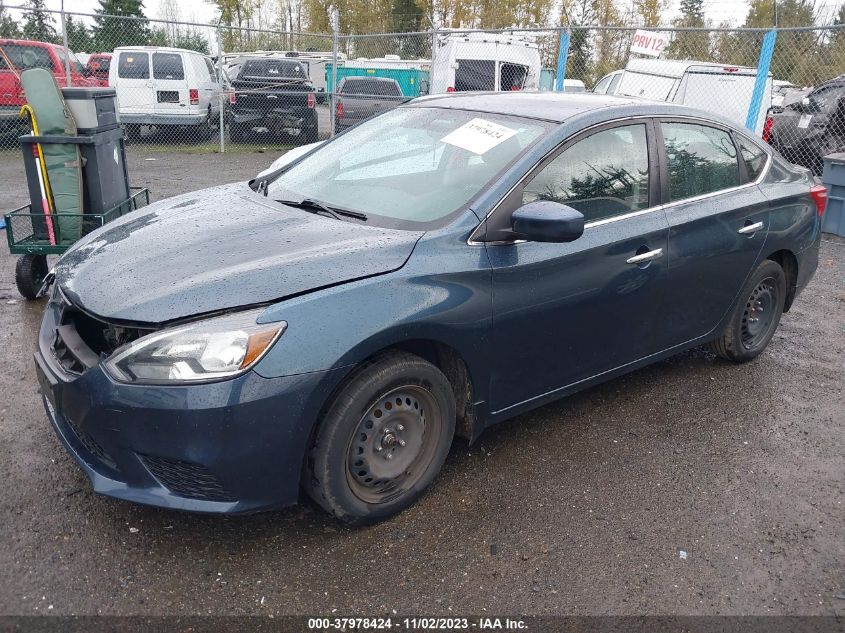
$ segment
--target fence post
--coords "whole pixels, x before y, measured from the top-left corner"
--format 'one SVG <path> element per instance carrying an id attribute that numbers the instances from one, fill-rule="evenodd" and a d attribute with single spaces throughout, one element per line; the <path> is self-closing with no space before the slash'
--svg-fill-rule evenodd
<path id="1" fill-rule="evenodd" d="M 66 18 L 64 10 L 64 0 L 62 0 L 60 11 L 60 21 L 63 43 L 65 51 L 64 65 L 65 67 L 66 84 L 69 88 L 72 85 L 70 68 L 69 49 L 66 24 Z"/>
<path id="2" fill-rule="evenodd" d="M 430 68 L 434 68 L 437 53 L 438 33 L 437 29 L 433 22 L 432 23 L 431 56 Z M 431 82 L 431 77 L 429 77 L 429 87 Z"/>
<path id="3" fill-rule="evenodd" d="M 333 34 L 332 53 L 332 82 L 330 98 L 330 130 L 329 135 L 334 137 L 335 131 L 336 99 L 337 85 L 337 72 L 338 56 L 339 34 L 339 12 L 337 7 L 330 7 L 330 20 Z"/>
<path id="4" fill-rule="evenodd" d="M 555 91 L 564 92 L 564 81 L 571 36 L 571 27 L 567 26 L 566 30 L 561 29 L 556 74 Z"/>
<path id="5" fill-rule="evenodd" d="M 745 125 L 748 130 L 756 133 L 757 122 L 759 115 L 767 83 L 768 76 L 777 36 L 777 29 L 773 29 L 767 32 L 763 39 L 758 63 L 755 83 Z"/>
<path id="6" fill-rule="evenodd" d="M 218 90 L 219 114 L 219 142 L 220 154 L 225 153 L 225 142 L 224 137 L 225 133 L 224 110 L 223 90 Z M 219 78 L 221 89 L 224 85 L 223 56 L 223 50 L 220 25 L 217 25 L 216 32 L 218 59 L 217 61 Z"/>

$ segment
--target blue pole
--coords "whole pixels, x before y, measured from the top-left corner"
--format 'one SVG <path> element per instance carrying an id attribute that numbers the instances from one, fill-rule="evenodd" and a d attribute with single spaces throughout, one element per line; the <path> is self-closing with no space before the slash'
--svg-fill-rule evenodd
<path id="1" fill-rule="evenodd" d="M 760 53 L 757 70 L 756 79 L 745 125 L 746 128 L 752 132 L 756 131 L 757 122 L 765 91 L 772 58 L 775 47 L 777 34 L 777 30 L 774 29 L 766 33 L 763 40 Z"/>
<path id="2" fill-rule="evenodd" d="M 566 66 L 570 44 L 570 30 L 568 26 L 565 31 L 561 31 L 557 64 L 556 76 L 555 91 L 564 92 L 564 82 Z"/>

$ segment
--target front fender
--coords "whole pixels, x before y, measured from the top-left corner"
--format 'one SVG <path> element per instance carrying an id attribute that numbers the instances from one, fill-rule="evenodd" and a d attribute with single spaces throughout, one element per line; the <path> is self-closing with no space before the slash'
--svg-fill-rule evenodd
<path id="1" fill-rule="evenodd" d="M 485 400 L 489 378 L 489 336 L 491 324 L 491 272 L 485 249 L 466 245 L 466 230 L 459 235 L 428 235 L 422 238 L 404 267 L 395 272 L 325 289 L 281 302 L 268 308 L 259 320 L 263 322 L 283 320 L 289 324 L 286 332 L 254 369 L 264 377 L 277 377 L 354 366 L 381 350 L 413 339 L 438 342 L 452 347 L 466 363 L 477 397 Z"/>

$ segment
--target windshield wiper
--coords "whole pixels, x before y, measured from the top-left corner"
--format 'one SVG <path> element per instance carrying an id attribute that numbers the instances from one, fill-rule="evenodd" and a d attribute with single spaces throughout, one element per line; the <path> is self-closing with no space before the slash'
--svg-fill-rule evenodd
<path id="1" fill-rule="evenodd" d="M 351 210 L 329 206 L 317 200 L 305 198 L 299 201 L 281 200 L 277 200 L 279 203 L 315 213 L 324 213 L 336 219 L 341 219 L 340 216 L 351 217 L 363 221 L 367 221 L 368 217 L 366 214 Z"/>

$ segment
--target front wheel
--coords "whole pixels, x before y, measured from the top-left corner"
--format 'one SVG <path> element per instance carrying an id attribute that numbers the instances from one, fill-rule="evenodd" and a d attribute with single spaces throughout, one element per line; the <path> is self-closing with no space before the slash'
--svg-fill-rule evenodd
<path id="1" fill-rule="evenodd" d="M 438 368 L 416 356 L 404 353 L 390 353 L 357 370 L 331 404 L 318 429 L 305 465 L 303 480 L 306 492 L 316 503 L 344 522 L 358 524 L 376 521 L 397 513 L 411 505 L 430 485 L 443 465 L 450 448 L 455 426 L 455 404 L 453 392 L 447 378 Z"/>
<path id="2" fill-rule="evenodd" d="M 746 362 L 758 356 L 768 345 L 779 323 L 784 307 L 786 295 L 786 280 L 784 272 L 779 264 L 770 260 L 764 260 L 749 278 L 741 292 L 739 301 L 730 320 L 722 334 L 708 345 L 710 350 L 721 357 L 734 362 Z"/>

